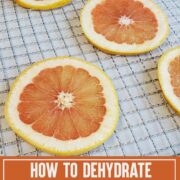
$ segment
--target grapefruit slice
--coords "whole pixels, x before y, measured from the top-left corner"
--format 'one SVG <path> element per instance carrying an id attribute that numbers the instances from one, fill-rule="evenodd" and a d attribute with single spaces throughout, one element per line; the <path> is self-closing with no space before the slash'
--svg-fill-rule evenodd
<path id="1" fill-rule="evenodd" d="M 114 131 L 119 116 L 118 97 L 111 81 L 106 75 L 105 73 L 95 66 L 84 61 L 67 57 L 58 58 L 45 60 L 34 64 L 23 72 L 21 74 L 15 81 L 7 98 L 5 106 L 5 116 L 11 128 L 21 137 L 39 149 L 55 154 L 64 155 L 73 155 L 83 153 L 96 147 L 103 143 Z"/>
<path id="2" fill-rule="evenodd" d="M 66 5 L 70 3 L 72 1 L 70 0 L 16 0 L 16 3 L 23 7 L 36 10 L 48 10 L 58 8 Z"/>
<path id="3" fill-rule="evenodd" d="M 169 28 L 168 21 L 166 17 L 158 6 L 150 0 L 90 0 L 86 5 L 82 11 L 81 16 L 81 25 L 84 33 L 91 43 L 101 50 L 107 53 L 114 54 L 131 55 L 144 53 L 154 49 L 161 45 L 169 34 Z"/>
<path id="4" fill-rule="evenodd" d="M 180 114 L 180 46 L 170 50 L 161 57 L 158 63 L 158 75 L 161 87 L 165 97 L 172 107 Z"/>

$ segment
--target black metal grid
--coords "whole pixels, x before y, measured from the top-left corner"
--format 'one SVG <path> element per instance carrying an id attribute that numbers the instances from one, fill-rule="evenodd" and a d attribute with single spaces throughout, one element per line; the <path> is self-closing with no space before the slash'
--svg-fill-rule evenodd
<path id="1" fill-rule="evenodd" d="M 107 156 L 120 155 L 176 155 L 180 154 L 180 119 L 169 106 L 162 96 L 157 77 L 157 61 L 164 51 L 172 47 L 180 45 L 180 0 L 158 0 L 156 1 L 166 13 L 169 19 L 171 34 L 163 45 L 159 48 L 149 53 L 142 55 L 130 57 L 122 56 L 113 56 L 102 53 L 88 43 L 82 32 L 79 19 L 80 11 L 83 7 L 85 2 L 81 0 L 75 0 L 68 6 L 50 11 L 33 11 L 21 8 L 11 0 L 1 0 L 0 3 L 0 155 L 13 155 L 17 156 L 26 155 L 49 155 L 46 153 L 39 151 L 16 136 L 6 123 L 3 113 L 5 98 L 13 81 L 22 70 L 34 62 L 46 58 L 58 56 L 73 56 L 82 58 L 95 64 L 104 70 L 110 77 L 113 81 L 119 96 L 119 103 L 121 107 L 121 117 L 115 132 L 110 139 L 101 146 L 85 154 L 89 156 L 103 155 Z"/>

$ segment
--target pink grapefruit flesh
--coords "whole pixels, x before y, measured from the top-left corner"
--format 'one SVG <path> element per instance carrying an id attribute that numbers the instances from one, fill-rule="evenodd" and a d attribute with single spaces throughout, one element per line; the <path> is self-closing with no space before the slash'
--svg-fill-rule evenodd
<path id="1" fill-rule="evenodd" d="M 168 71 L 169 71 L 170 76 L 171 80 L 171 84 L 173 88 L 174 92 L 175 95 L 180 98 L 180 56 L 177 57 L 173 60 L 170 62 Z"/>
<path id="2" fill-rule="evenodd" d="M 148 8 L 144 7 L 143 3 L 139 1 L 131 0 L 106 0 L 99 4 L 93 9 L 92 14 L 94 28 L 96 32 L 104 36 L 107 40 L 115 42 L 121 44 L 121 43 L 134 44 L 143 44 L 146 40 L 151 40 L 155 37 L 157 32 L 158 24 L 157 20 L 153 12 Z"/>
<path id="3" fill-rule="evenodd" d="M 103 96 L 103 89 L 101 85 L 99 80 L 95 77 L 91 76 L 86 70 L 68 65 L 64 66 L 60 66 L 53 68 L 47 68 L 41 71 L 37 76 L 33 78 L 32 82 L 25 86 L 23 91 L 20 96 L 20 102 L 18 106 L 19 117 L 22 122 L 31 126 L 36 131 L 47 136 L 52 136 L 57 139 L 67 141 L 65 140 L 76 139 L 80 137 L 86 137 L 98 130 L 105 114 L 106 114 L 105 99 Z"/>

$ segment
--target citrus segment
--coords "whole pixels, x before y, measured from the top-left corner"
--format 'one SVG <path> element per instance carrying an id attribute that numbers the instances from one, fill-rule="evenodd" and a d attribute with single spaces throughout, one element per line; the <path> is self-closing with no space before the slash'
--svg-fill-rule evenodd
<path id="1" fill-rule="evenodd" d="M 77 139 L 79 136 L 79 134 L 74 124 L 73 120 L 70 115 L 70 113 L 66 110 L 63 112 L 61 112 L 60 117 L 61 117 L 61 121 L 58 122 L 57 127 L 54 133 L 54 137 L 58 139 L 66 140 L 69 139 Z"/>
<path id="2" fill-rule="evenodd" d="M 55 104 L 53 103 L 46 102 L 42 100 L 43 101 L 37 101 L 23 102 L 19 103 L 18 108 L 20 118 L 24 123 L 31 124 L 43 114 L 50 109 L 51 109 L 55 108 Z"/>
<path id="3" fill-rule="evenodd" d="M 76 69 L 71 66 L 67 66 L 63 68 L 62 67 L 62 71 L 61 74 L 58 74 L 60 81 L 61 86 L 61 90 L 65 92 L 68 90 L 69 86 L 69 84 L 70 84 L 74 74 L 75 74 Z"/>
<path id="4" fill-rule="evenodd" d="M 56 59 L 52 59 L 35 64 L 20 75 L 15 82 L 6 103 L 6 117 L 11 127 L 22 137 L 37 147 L 56 154 L 79 154 L 99 145 L 112 134 L 113 131 L 117 122 L 119 112 L 118 107 L 118 103 L 116 94 L 111 82 L 103 72 L 91 64 L 76 59 L 68 58 L 58 58 Z"/>
<path id="5" fill-rule="evenodd" d="M 33 130 L 34 130 L 47 136 L 52 136 L 54 133 L 54 129 L 56 128 L 58 119 L 58 114 L 57 112 L 53 112 L 50 110 L 48 110 L 42 114 L 39 118 L 37 118 L 32 125 Z"/>
<path id="6" fill-rule="evenodd" d="M 168 24 L 166 18 L 162 12 L 152 1 L 148 0 L 90 0 L 84 8 L 81 15 L 81 24 L 84 32 L 88 39 L 95 45 L 106 52 L 117 54 L 136 54 L 146 52 L 151 50 L 159 46 L 166 38 L 168 34 L 169 30 Z"/>
<path id="7" fill-rule="evenodd" d="M 169 66 L 169 70 L 171 81 L 171 85 L 173 86 L 174 92 L 175 95 L 180 98 L 180 55 L 173 60 L 172 61 Z"/>
<path id="8" fill-rule="evenodd" d="M 163 92 L 165 96 L 168 101 L 177 112 L 180 113 L 180 47 L 178 47 L 168 51 L 168 52 L 163 55 L 159 61 L 158 66 L 158 73 L 160 84 L 162 88 Z"/>
<path id="9" fill-rule="evenodd" d="M 52 88 L 50 87 L 45 83 L 42 83 L 41 80 L 38 86 L 35 86 L 37 85 L 31 83 L 27 85 L 24 89 L 23 93 L 21 94 L 20 98 L 22 101 L 26 101 L 31 100 L 31 101 L 35 100 L 35 101 L 39 100 L 39 101 L 47 99 L 45 100 L 54 100 L 55 96 L 54 98 L 53 92 L 50 92 L 52 90 L 50 89 L 49 92 L 47 92 L 45 91 L 49 88 Z M 43 84 L 44 84 L 45 87 L 43 87 Z"/>
<path id="10" fill-rule="evenodd" d="M 58 8 L 66 5 L 70 3 L 72 1 L 70 0 L 16 0 L 16 3 L 23 7 L 32 9 L 37 10 L 48 10 Z"/>
<path id="11" fill-rule="evenodd" d="M 76 126 L 76 128 L 78 132 L 79 136 L 84 137 L 89 136 L 93 132 L 97 131 L 98 127 L 99 129 L 100 124 L 92 121 L 92 120 L 87 118 L 80 113 L 76 109 L 72 109 L 70 113 L 74 123 Z"/>

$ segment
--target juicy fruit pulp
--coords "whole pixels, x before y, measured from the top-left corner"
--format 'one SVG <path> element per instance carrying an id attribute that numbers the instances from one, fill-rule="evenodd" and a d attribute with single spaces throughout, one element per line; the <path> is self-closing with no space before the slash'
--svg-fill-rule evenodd
<path id="1" fill-rule="evenodd" d="M 69 65 L 64 66 L 60 66 L 53 68 L 48 68 L 41 71 L 37 76 L 33 78 L 32 82 L 26 86 L 21 94 L 18 109 L 20 120 L 27 124 L 31 125 L 34 130 L 47 136 L 52 136 L 57 139 L 64 140 L 76 139 L 80 137 L 85 137 L 97 131 L 100 125 L 103 120 L 104 115 L 106 114 L 105 99 L 103 96 L 103 89 L 101 85 L 99 80 L 95 77 L 91 76 L 87 71 L 81 68 L 75 68 Z"/>
<path id="2" fill-rule="evenodd" d="M 156 35 L 158 29 L 158 23 L 156 18 L 152 11 L 148 8 L 144 7 L 144 6 L 141 2 L 133 0 L 106 0 L 99 4 L 93 9 L 92 14 L 94 29 L 96 32 L 104 36 L 107 40 L 115 42 L 121 44 L 121 43 L 134 44 L 142 44 L 146 41 L 148 40 L 152 40 Z"/>
<path id="3" fill-rule="evenodd" d="M 171 80 L 171 84 L 173 88 L 174 92 L 175 95 L 180 98 L 180 56 L 177 57 L 173 60 L 170 62 L 168 70 L 170 75 Z"/>

